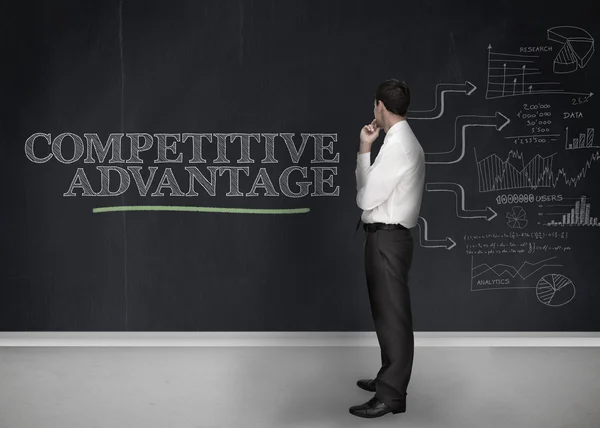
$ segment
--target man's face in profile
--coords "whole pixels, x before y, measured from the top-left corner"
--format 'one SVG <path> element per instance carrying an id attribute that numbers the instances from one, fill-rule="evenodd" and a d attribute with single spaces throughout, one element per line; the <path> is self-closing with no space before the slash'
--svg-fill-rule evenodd
<path id="1" fill-rule="evenodd" d="M 381 116 L 381 111 L 383 104 L 381 101 L 374 100 L 374 108 L 373 113 L 374 111 L 374 117 L 376 121 L 377 126 L 383 128 L 383 122 Z"/>

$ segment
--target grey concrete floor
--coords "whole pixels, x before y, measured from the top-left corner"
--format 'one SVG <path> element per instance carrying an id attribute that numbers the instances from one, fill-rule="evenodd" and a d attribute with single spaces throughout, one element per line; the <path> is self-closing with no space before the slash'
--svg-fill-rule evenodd
<path id="1" fill-rule="evenodd" d="M 290 347 L 100 348 L 18 348 L 0 348 L 0 428 L 116 428 L 261 427 L 314 427 L 499 428 L 600 428 L 600 348 L 515 348 L 417 347 L 407 400 L 407 413 L 386 415 L 376 419 L 363 419 L 349 414 L 348 407 L 367 401 L 373 394 L 355 387 L 356 379 L 374 376 L 379 367 L 379 347 Z"/>

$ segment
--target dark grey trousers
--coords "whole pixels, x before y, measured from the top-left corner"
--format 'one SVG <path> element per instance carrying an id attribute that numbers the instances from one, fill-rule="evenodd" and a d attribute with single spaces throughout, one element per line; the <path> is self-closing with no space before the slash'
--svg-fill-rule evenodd
<path id="1" fill-rule="evenodd" d="M 410 298 L 408 283 L 409 271 L 412 260 L 414 244 L 410 229 L 399 229 L 397 230 L 378 230 L 365 233 L 364 253 L 366 276 L 370 305 L 381 353 L 382 366 L 376 376 L 376 397 L 394 410 L 404 410 L 406 405 L 407 387 L 411 376 L 414 352 L 414 339 Z"/>

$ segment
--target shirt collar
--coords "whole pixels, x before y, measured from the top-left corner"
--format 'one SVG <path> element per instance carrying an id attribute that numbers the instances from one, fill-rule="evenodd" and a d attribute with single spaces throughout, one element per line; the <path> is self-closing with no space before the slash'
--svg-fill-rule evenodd
<path id="1" fill-rule="evenodd" d="M 402 120 L 401 120 L 388 129 L 388 131 L 386 134 L 386 138 L 391 135 L 397 132 L 398 131 L 407 124 L 407 123 L 406 119 Z"/>

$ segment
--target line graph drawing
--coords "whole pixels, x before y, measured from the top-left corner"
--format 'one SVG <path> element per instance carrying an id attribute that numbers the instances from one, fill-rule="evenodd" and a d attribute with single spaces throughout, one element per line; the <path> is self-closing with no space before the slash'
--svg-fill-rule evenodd
<path id="1" fill-rule="evenodd" d="M 552 261 L 558 257 L 552 257 L 533 263 L 525 261 L 518 267 L 511 264 L 496 264 L 492 265 L 485 263 L 474 266 L 474 256 L 471 256 L 471 291 L 476 291 L 497 289 L 520 288 L 536 288 L 536 286 L 531 286 L 528 280 L 535 274 L 545 269 L 550 268 L 562 267 L 562 265 Z"/>
<path id="2" fill-rule="evenodd" d="M 484 209 L 466 209 L 465 204 L 465 190 L 460 184 L 452 182 L 432 182 L 430 183 L 426 183 L 426 191 L 431 192 L 449 192 L 454 193 L 456 202 L 455 206 L 456 208 L 456 214 L 458 218 L 463 218 L 470 219 L 481 218 L 489 221 L 496 217 L 497 213 L 492 208 L 488 206 Z"/>
<path id="3" fill-rule="evenodd" d="M 522 229 L 526 227 L 528 223 L 525 210 L 520 206 L 514 206 L 511 211 L 506 212 L 507 223 L 508 227 L 515 229 Z"/>
<path id="4" fill-rule="evenodd" d="M 451 150 L 442 152 L 425 152 L 425 164 L 450 164 L 457 163 L 464 157 L 466 149 L 466 128 L 471 127 L 495 127 L 496 131 L 501 131 L 511 121 L 499 111 L 493 116 L 461 115 L 456 117 L 454 127 L 454 144 Z M 456 154 L 458 148 L 460 148 L 460 155 Z M 459 122 L 465 122 L 469 121 L 459 126 Z M 460 146 L 458 142 L 460 139 Z"/>
<path id="5" fill-rule="evenodd" d="M 468 81 L 463 84 L 459 84 L 441 83 L 436 85 L 435 96 L 435 104 L 433 108 L 429 110 L 408 110 L 408 118 L 415 120 L 430 120 L 439 118 L 444 114 L 445 108 L 445 93 L 452 93 L 461 92 L 469 96 L 478 88 L 475 85 Z"/>
<path id="6" fill-rule="evenodd" d="M 546 81 L 536 81 L 542 74 L 540 69 L 536 67 L 539 56 L 533 55 L 522 55 L 493 52 L 491 44 L 488 47 L 488 64 L 486 98 L 487 99 L 543 94 L 575 95 L 587 97 L 583 102 L 593 95 L 593 92 L 569 92 L 559 88 L 560 82 Z"/>
<path id="7" fill-rule="evenodd" d="M 565 150 L 572 150 L 588 148 L 600 148 L 600 146 L 593 144 L 594 140 L 595 128 L 587 128 L 586 133 L 580 133 L 574 137 L 573 136 L 570 144 L 569 141 L 569 129 L 570 128 L 566 127 L 565 134 Z"/>
<path id="8" fill-rule="evenodd" d="M 418 217 L 417 225 L 419 229 L 419 242 L 422 247 L 429 248 L 446 248 L 448 251 L 456 246 L 456 242 L 449 237 L 447 237 L 444 239 L 432 240 L 428 238 L 428 225 L 426 219 L 423 217 Z"/>
<path id="9" fill-rule="evenodd" d="M 524 280 L 528 279 L 532 275 L 541 269 L 548 266 L 556 267 L 560 267 L 563 265 L 555 264 L 550 264 L 546 262 L 558 258 L 554 256 L 535 263 L 531 263 L 526 260 L 519 268 L 515 268 L 513 265 L 503 264 L 498 264 L 491 266 L 489 264 L 485 263 L 472 267 L 472 279 L 492 271 L 495 276 L 500 277 L 506 275 L 512 278 L 516 278 L 517 276 Z"/>
<path id="10" fill-rule="evenodd" d="M 479 192 L 485 192 L 526 188 L 535 189 L 542 187 L 556 187 L 561 178 L 565 185 L 576 187 L 583 179 L 594 162 L 600 161 L 600 151 L 593 152 L 578 173 L 569 177 L 564 168 L 560 168 L 557 172 L 553 172 L 553 159 L 557 152 L 547 156 L 537 154 L 525 164 L 525 158 L 522 151 L 516 150 L 510 150 L 506 160 L 495 154 L 490 155 L 478 161 L 476 152 L 474 148 L 478 174 Z M 515 161 L 516 165 L 511 162 Z"/>
<path id="11" fill-rule="evenodd" d="M 557 26 L 547 30 L 547 34 L 548 40 L 555 41 L 563 46 L 555 58 L 553 64 L 553 71 L 557 74 L 561 74 L 572 73 L 585 67 L 595 52 L 595 43 L 593 37 L 585 30 L 581 28 L 572 26 Z"/>
<path id="12" fill-rule="evenodd" d="M 576 292 L 575 287 L 571 279 L 561 274 L 546 274 L 538 282 L 536 288 L 536 295 L 539 301 L 544 304 L 551 307 L 560 307 L 570 302 L 575 296 Z"/>

